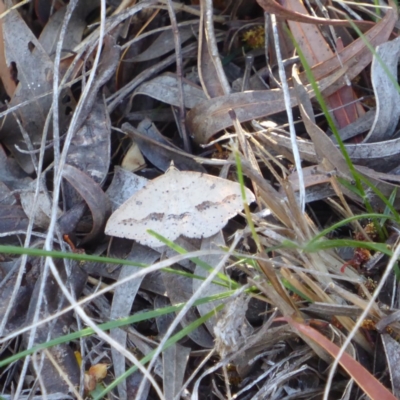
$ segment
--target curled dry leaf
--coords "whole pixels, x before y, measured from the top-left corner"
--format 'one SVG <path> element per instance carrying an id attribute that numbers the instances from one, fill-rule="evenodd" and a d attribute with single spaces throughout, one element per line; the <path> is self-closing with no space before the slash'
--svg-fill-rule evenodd
<path id="1" fill-rule="evenodd" d="M 374 91 L 376 102 L 376 114 L 371 128 L 363 142 L 378 142 L 383 140 L 390 139 L 396 128 L 400 115 L 400 100 L 399 85 L 396 86 L 391 77 L 397 82 L 397 70 L 400 54 L 400 37 L 393 40 L 382 44 L 377 47 L 373 60 L 371 68 L 371 79 Z"/>
<path id="2" fill-rule="evenodd" d="M 240 122 L 248 121 L 275 114 L 285 110 L 285 105 L 282 89 L 271 89 L 273 90 L 251 91 L 231 94 L 214 98 L 209 100 L 203 101 L 190 110 L 187 115 L 187 123 L 190 130 L 193 133 L 195 142 L 199 144 L 204 144 L 208 142 L 210 138 L 218 132 L 232 125 L 232 120 L 228 113 L 230 109 L 234 110 L 237 117 Z M 320 83 L 320 90 L 324 90 L 338 82 L 346 72 L 346 68 L 342 68 L 326 78 L 322 79 Z M 292 107 L 297 104 L 295 93 L 290 87 L 290 99 Z M 313 91 L 308 87 L 310 98 L 314 97 Z"/>
<path id="3" fill-rule="evenodd" d="M 91 241 L 96 237 L 103 232 L 106 221 L 111 212 L 111 206 L 107 197 L 96 182 L 86 174 L 71 165 L 65 164 L 63 171 L 63 176 L 82 197 L 88 206 L 92 214 L 93 224 L 91 232 L 84 238 L 83 243 Z"/>
<path id="4" fill-rule="evenodd" d="M 74 10 L 68 24 L 63 43 L 63 48 L 66 52 L 70 52 L 81 42 L 84 31 L 87 25 L 86 20 L 87 16 L 98 6 L 97 0 L 86 0 L 84 1 L 79 1 Z M 50 16 L 50 18 L 44 27 L 40 35 L 39 40 L 44 49 L 50 57 L 55 57 L 57 43 L 64 18 L 68 7 L 66 6 L 60 8 Z"/>

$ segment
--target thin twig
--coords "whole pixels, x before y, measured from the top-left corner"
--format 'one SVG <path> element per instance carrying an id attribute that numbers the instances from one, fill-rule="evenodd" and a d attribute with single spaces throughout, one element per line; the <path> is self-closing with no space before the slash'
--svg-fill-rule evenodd
<path id="1" fill-rule="evenodd" d="M 179 109 L 178 114 L 179 123 L 180 131 L 183 141 L 184 149 L 186 152 L 191 153 L 191 144 L 187 133 L 186 126 L 186 120 L 185 101 L 182 78 L 183 76 L 182 65 L 182 61 L 181 40 L 176 18 L 172 3 L 172 0 L 168 0 L 167 4 L 174 40 L 176 60 L 176 72 L 178 92 Z"/>
<path id="2" fill-rule="evenodd" d="M 303 214 L 305 210 L 305 191 L 304 178 L 301 163 L 301 159 L 297 143 L 293 117 L 292 108 L 290 97 L 289 88 L 287 83 L 286 74 L 281 54 L 279 42 L 279 35 L 277 27 L 276 17 L 273 13 L 270 17 L 271 17 L 273 33 L 274 38 L 276 55 L 279 68 L 279 72 L 285 103 L 286 111 L 288 119 L 290 135 L 292 146 L 292 150 L 299 179 L 299 193 L 300 209 Z"/>

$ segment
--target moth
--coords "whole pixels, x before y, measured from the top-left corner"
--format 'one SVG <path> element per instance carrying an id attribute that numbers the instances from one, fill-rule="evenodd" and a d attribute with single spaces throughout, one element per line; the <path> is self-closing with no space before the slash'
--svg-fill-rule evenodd
<path id="1" fill-rule="evenodd" d="M 107 235 L 135 240 L 141 244 L 156 247 L 163 246 L 162 242 L 146 231 L 150 229 L 172 241 L 181 235 L 191 238 L 204 238 L 212 236 L 224 227 L 227 221 L 244 208 L 240 184 L 235 182 L 199 172 L 189 171 L 180 171 L 172 165 L 165 174 L 149 182 L 145 187 L 138 191 L 117 209 L 111 216 L 106 225 L 105 231 Z M 255 196 L 249 189 L 245 188 L 246 203 L 250 204 L 255 201 Z"/>

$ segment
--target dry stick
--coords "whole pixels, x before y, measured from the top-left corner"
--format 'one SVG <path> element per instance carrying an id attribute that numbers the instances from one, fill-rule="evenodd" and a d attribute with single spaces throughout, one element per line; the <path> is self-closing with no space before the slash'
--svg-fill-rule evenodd
<path id="1" fill-rule="evenodd" d="M 303 214 L 305 210 L 305 191 L 304 178 L 301 164 L 301 160 L 299 150 L 297 145 L 296 136 L 296 132 L 294 127 L 294 123 L 291 103 L 290 98 L 289 88 L 287 82 L 285 70 L 281 54 L 279 43 L 279 36 L 277 28 L 276 17 L 273 13 L 271 17 L 275 46 L 275 50 L 278 64 L 279 68 L 279 74 L 281 82 L 284 97 L 287 116 L 288 118 L 290 135 L 292 146 L 292 150 L 294 158 L 296 168 L 298 173 L 299 183 L 299 191 L 300 209 Z"/>
<path id="2" fill-rule="evenodd" d="M 184 148 L 186 152 L 191 153 L 191 143 L 188 136 L 186 128 L 186 121 L 185 102 L 182 79 L 182 63 L 181 40 L 179 30 L 177 24 L 176 16 L 172 5 L 172 1 L 168 0 L 167 4 L 174 40 L 176 59 L 176 71 L 178 92 L 179 110 L 178 116 L 179 120 L 180 131 L 183 141 Z"/>
<path id="3" fill-rule="evenodd" d="M 201 9 L 205 11 L 204 30 L 207 42 L 207 46 L 219 80 L 221 86 L 225 94 L 231 93 L 231 88 L 223 68 L 219 53 L 215 36 L 213 14 L 213 7 L 212 0 L 201 0 Z M 199 30 L 201 36 L 202 34 L 202 26 L 201 24 Z M 199 53 L 201 52 L 201 48 L 199 45 Z M 201 71 L 201 68 L 198 69 Z M 204 14 L 202 11 L 202 15 Z M 199 56 L 199 60 L 201 59 Z"/>
<path id="4" fill-rule="evenodd" d="M 200 64 L 202 61 L 202 44 L 205 39 L 204 24 L 204 14 L 203 7 L 204 9 L 203 1 L 201 1 L 200 4 L 200 13 L 199 28 L 198 37 L 197 56 L 198 60 L 197 65 L 198 76 L 201 86 L 204 90 L 205 94 L 207 98 L 211 98 L 210 97 L 206 89 L 205 83 L 203 78 L 202 69 Z"/>
<path id="5" fill-rule="evenodd" d="M 265 43 L 264 46 L 266 65 L 268 73 L 269 78 L 276 84 L 278 88 L 282 87 L 280 82 L 276 79 L 271 66 L 270 64 L 269 53 L 269 29 L 271 24 L 270 15 L 268 12 L 264 12 L 264 28 L 265 34 L 264 32 L 265 37 L 264 39 Z"/>

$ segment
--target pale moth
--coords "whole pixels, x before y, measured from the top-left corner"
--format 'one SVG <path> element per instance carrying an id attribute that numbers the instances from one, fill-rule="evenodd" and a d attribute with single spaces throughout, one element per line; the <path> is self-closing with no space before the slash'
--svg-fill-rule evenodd
<path id="1" fill-rule="evenodd" d="M 212 236 L 225 226 L 226 222 L 244 208 L 240 185 L 232 181 L 193 171 L 180 171 L 172 165 L 165 174 L 151 181 L 143 188 L 137 192 L 124 203 L 112 214 L 107 223 L 105 230 L 107 235 L 131 239 L 148 246 L 158 247 L 164 244 L 146 231 L 150 229 L 173 241 L 181 235 L 190 238 L 204 238 Z M 245 188 L 246 200 L 249 204 L 255 201 L 255 196 L 249 189 Z"/>

